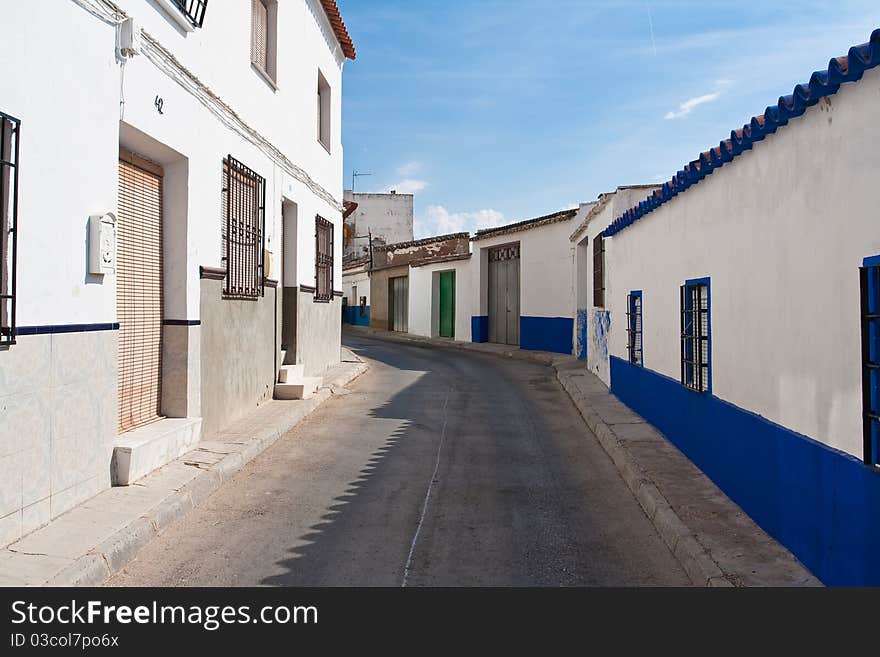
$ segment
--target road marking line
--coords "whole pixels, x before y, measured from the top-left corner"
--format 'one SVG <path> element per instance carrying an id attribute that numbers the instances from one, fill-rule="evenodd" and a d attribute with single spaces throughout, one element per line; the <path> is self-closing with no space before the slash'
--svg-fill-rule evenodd
<path id="1" fill-rule="evenodd" d="M 439 442 L 436 455 L 435 466 L 427 490 L 418 524 L 412 540 L 411 546 L 405 566 L 401 587 L 406 587 L 409 575 L 413 557 L 422 526 L 426 517 L 431 495 L 439 468 L 441 453 L 445 438 L 447 422 L 447 407 L 452 388 L 450 388 L 447 393 L 443 406 L 443 420 Z"/>

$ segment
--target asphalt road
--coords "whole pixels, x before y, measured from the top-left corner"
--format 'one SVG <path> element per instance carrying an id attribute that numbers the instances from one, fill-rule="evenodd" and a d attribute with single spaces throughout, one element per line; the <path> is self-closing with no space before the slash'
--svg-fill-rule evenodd
<path id="1" fill-rule="evenodd" d="M 346 336 L 346 344 L 372 365 L 370 370 L 350 385 L 350 393 L 333 397 L 304 422 L 244 468 L 238 475 L 188 516 L 158 537 L 109 584 L 136 586 L 362 586 L 435 586 L 686 585 L 690 583 L 548 367 L 471 352 L 388 343 L 361 336 Z"/>

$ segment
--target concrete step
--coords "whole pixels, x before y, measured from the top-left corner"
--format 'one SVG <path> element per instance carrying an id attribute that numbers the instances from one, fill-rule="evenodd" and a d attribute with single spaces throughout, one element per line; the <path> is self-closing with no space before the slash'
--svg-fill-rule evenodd
<path id="1" fill-rule="evenodd" d="M 193 449 L 200 440 L 202 418 L 188 418 L 176 419 L 167 418 L 126 433 L 119 436 L 114 447 L 111 468 L 112 483 L 118 486 L 126 486 Z"/>
<path id="2" fill-rule="evenodd" d="M 318 377 L 302 377 L 298 383 L 279 383 L 275 385 L 275 398 L 282 400 L 290 400 L 309 399 L 322 383 L 322 378 Z"/>
<path id="3" fill-rule="evenodd" d="M 304 377 L 304 364 L 297 364 L 295 365 L 283 365 L 278 372 L 278 383 L 293 383 L 297 382 Z"/>

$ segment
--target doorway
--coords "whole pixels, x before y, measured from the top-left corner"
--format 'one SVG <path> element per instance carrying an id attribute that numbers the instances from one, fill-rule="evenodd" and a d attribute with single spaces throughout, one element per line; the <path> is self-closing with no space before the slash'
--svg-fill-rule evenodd
<path id="1" fill-rule="evenodd" d="M 440 337 L 451 338 L 455 337 L 455 271 L 445 271 L 439 273 L 439 333 Z"/>
<path id="2" fill-rule="evenodd" d="M 491 249 L 488 254 L 488 284 L 489 342 L 512 345 L 519 345 L 520 303 L 520 247 L 518 243 Z"/>
<path id="3" fill-rule="evenodd" d="M 389 315 L 388 326 L 391 331 L 402 332 L 408 332 L 408 276 L 394 277 L 389 279 Z"/>
<path id="4" fill-rule="evenodd" d="M 157 420 L 161 418 L 162 342 L 163 319 L 163 226 L 162 217 L 163 195 L 163 171 L 160 166 L 130 152 L 121 151 L 119 159 L 117 245 L 117 315 L 119 324 L 118 355 L 119 432 L 123 433 Z"/>

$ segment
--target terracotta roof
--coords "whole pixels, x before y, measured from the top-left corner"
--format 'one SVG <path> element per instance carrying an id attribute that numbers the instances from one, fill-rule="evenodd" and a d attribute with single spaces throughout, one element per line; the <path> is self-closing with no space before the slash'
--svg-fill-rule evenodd
<path id="1" fill-rule="evenodd" d="M 352 60 L 356 59 L 356 52 L 354 44 L 350 36 L 343 20 L 338 6 L 336 0 L 321 0 L 322 5 L 337 38 L 342 48 L 345 57 Z"/>
<path id="2" fill-rule="evenodd" d="M 468 232 L 457 233 L 431 237 L 399 243 L 375 246 L 373 251 L 385 251 L 425 245 L 448 240 L 461 238 L 468 239 L 470 236 Z"/>
<path id="3" fill-rule="evenodd" d="M 408 264 L 413 267 L 419 267 L 431 264 L 435 264 L 461 260 L 471 259 L 472 253 L 468 253 L 466 254 L 461 254 L 451 255 L 435 258 L 426 258 L 412 261 Z"/>
<path id="4" fill-rule="evenodd" d="M 347 219 L 350 215 L 354 213 L 359 206 L 359 204 L 353 201 L 345 200 L 344 199 L 343 204 L 344 211 L 343 212 L 343 219 Z"/>
<path id="5" fill-rule="evenodd" d="M 505 234 L 519 232 L 536 228 L 551 224 L 569 220 L 573 218 L 577 213 L 577 208 L 547 215 L 502 226 L 485 229 L 478 231 L 472 239 L 474 241 Z"/>
<path id="6" fill-rule="evenodd" d="M 816 104 L 824 97 L 836 94 L 842 83 L 859 81 L 865 71 L 880 65 L 880 29 L 875 29 L 870 37 L 869 42 L 850 48 L 847 56 L 831 59 L 826 70 L 814 72 L 807 84 L 800 84 L 795 87 L 792 94 L 780 97 L 776 105 L 767 107 L 764 114 L 753 117 L 749 124 L 731 132 L 730 138 L 701 154 L 699 158 L 689 163 L 672 178 L 644 200 L 615 219 L 602 233 L 607 237 L 614 235 L 688 189 L 742 153 L 753 148 L 755 144 L 796 118 L 804 114 L 807 108 Z"/>

